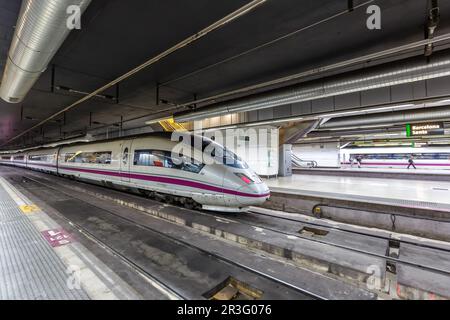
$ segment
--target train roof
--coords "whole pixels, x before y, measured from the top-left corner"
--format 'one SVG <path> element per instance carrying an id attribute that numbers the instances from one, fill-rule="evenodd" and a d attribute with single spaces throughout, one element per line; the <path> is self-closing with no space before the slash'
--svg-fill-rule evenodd
<path id="1" fill-rule="evenodd" d="M 183 131 L 177 131 L 179 132 L 155 132 L 140 134 L 133 135 L 122 137 L 118 137 L 109 139 L 97 140 L 86 142 L 78 142 L 74 143 L 62 144 L 57 147 L 66 147 L 73 146 L 90 144 L 97 143 L 101 143 L 117 141 L 124 140 L 128 140 L 141 138 L 154 137 L 163 138 L 169 140 L 171 140 L 173 133 L 175 133 L 181 136 L 187 136 L 185 135 L 193 136 L 202 137 L 202 140 L 209 140 L 209 138 L 199 135 L 194 134 L 193 132 Z"/>
<path id="2" fill-rule="evenodd" d="M 62 146 L 81 145 L 95 143 L 114 142 L 112 141 L 128 140 L 140 138 L 153 137 L 157 137 L 169 139 L 171 138 L 172 132 L 150 132 L 152 133 L 147 133 L 131 135 L 122 137 L 116 137 L 107 139 L 88 141 L 90 142 L 79 142 L 63 144 L 59 145 Z"/>
<path id="3" fill-rule="evenodd" d="M 61 143 L 60 145 L 53 147 L 44 147 L 23 151 L 12 151 L 6 154 L 13 154 L 29 152 L 33 152 L 41 150 L 46 150 L 58 148 L 75 146 L 99 143 L 111 142 L 123 140 L 128 140 L 142 138 L 153 137 L 157 137 L 167 139 L 171 139 L 173 132 L 151 132 L 149 133 L 138 134 L 121 137 L 116 137 L 108 139 L 96 140 L 86 142 L 82 141 L 78 142 Z M 184 135 L 194 135 L 190 132 L 177 132 L 177 134 Z"/>
<path id="4" fill-rule="evenodd" d="M 83 145 L 99 143 L 111 142 L 115 141 L 136 139 L 141 138 L 153 137 L 157 137 L 167 139 L 171 139 L 173 132 L 149 132 L 151 133 L 136 134 L 122 137 L 118 137 L 107 139 L 89 141 L 71 142 L 66 143 L 60 142 L 62 143 L 58 145 L 53 147 L 42 147 L 28 150 L 20 151 L 9 151 L 8 153 L 4 153 L 0 152 L 0 154 L 19 154 L 29 152 L 34 152 L 42 150 L 49 150 L 51 149 L 67 147 Z M 180 131 L 176 134 L 183 135 L 188 135 L 197 136 L 192 132 Z M 205 137 L 202 138 L 205 139 Z"/>

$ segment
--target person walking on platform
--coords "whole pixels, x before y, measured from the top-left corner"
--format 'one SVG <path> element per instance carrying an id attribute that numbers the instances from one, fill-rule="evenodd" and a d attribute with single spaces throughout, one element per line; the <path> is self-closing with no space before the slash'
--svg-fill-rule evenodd
<path id="1" fill-rule="evenodd" d="M 409 162 L 407 169 L 410 169 L 411 165 L 414 169 L 417 169 L 414 162 L 414 158 L 413 155 L 411 155 L 408 160 L 408 164 Z"/>
<path id="2" fill-rule="evenodd" d="M 362 156 L 358 155 L 356 158 L 356 160 L 358 164 L 358 168 L 361 168 L 362 164 Z"/>

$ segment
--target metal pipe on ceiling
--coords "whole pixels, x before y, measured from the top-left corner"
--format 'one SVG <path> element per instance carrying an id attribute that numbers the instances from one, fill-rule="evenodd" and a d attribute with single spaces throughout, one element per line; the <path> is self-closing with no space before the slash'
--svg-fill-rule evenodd
<path id="1" fill-rule="evenodd" d="M 388 126 L 390 127 L 374 128 L 362 128 L 358 129 L 330 130 L 325 130 L 315 131 L 308 133 L 307 138 L 317 138 L 330 137 L 337 138 L 341 137 L 358 136 L 364 136 L 376 134 L 389 134 L 401 132 L 405 132 L 404 126 Z"/>
<path id="2" fill-rule="evenodd" d="M 67 12 L 69 6 L 75 5 L 80 11 L 80 13 L 84 12 L 91 0 L 52 0 L 42 1 L 24 0 L 21 7 L 10 48 L 0 88 L 0 97 L 7 102 L 12 103 L 18 103 L 22 101 L 43 72 L 45 71 L 49 63 L 71 31 L 67 25 L 67 21 L 70 16 Z"/>
<path id="3" fill-rule="evenodd" d="M 444 107 L 437 107 L 422 109 L 417 109 L 409 111 L 402 111 L 379 114 L 375 114 L 363 116 L 357 116 L 341 118 L 329 121 L 320 126 L 320 129 L 331 129 L 335 130 L 339 129 L 364 128 L 397 124 L 412 123 L 422 121 L 439 120 L 450 119 L 450 109 L 449 105 Z"/>
<path id="4" fill-rule="evenodd" d="M 321 82 L 314 81 L 312 85 L 307 83 L 270 91 L 266 93 L 219 104 L 193 111 L 187 111 L 174 116 L 175 122 L 185 122 L 192 121 L 224 115 L 232 113 L 252 111 L 329 97 L 379 88 L 436 78 L 450 76 L 450 53 L 435 55 L 429 64 L 424 58 L 409 60 L 403 62 L 392 64 L 387 67 L 378 67 L 361 71 L 355 74 L 340 77 L 336 80 L 332 79 Z"/>
<path id="5" fill-rule="evenodd" d="M 217 100 L 235 95 L 244 94 L 248 94 L 253 91 L 271 87 L 272 86 L 279 85 L 304 78 L 320 74 L 337 70 L 344 68 L 366 63 L 371 61 L 389 57 L 398 54 L 402 54 L 415 49 L 432 44 L 436 44 L 440 42 L 445 42 L 450 40 L 450 32 L 430 39 L 427 39 L 414 42 L 382 51 L 369 54 L 355 58 L 328 65 L 315 68 L 309 70 L 284 77 L 230 91 L 199 99 L 180 104 L 168 110 L 177 109 L 203 103 L 214 102 Z"/>
<path id="6" fill-rule="evenodd" d="M 434 36 L 440 20 L 440 9 L 438 4 L 438 0 L 432 0 L 428 1 L 428 20 L 426 26 L 426 37 L 431 40 Z M 428 44 L 430 45 L 425 46 L 425 56 L 431 56 L 433 52 L 434 47 L 432 44 Z"/>

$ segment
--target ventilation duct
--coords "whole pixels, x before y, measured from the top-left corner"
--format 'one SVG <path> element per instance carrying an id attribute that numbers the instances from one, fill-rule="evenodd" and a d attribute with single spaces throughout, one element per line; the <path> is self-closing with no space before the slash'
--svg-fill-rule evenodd
<path id="1" fill-rule="evenodd" d="M 439 107 L 423 109 L 416 109 L 409 111 L 401 111 L 389 113 L 377 114 L 362 116 L 357 116 L 341 118 L 329 121 L 320 126 L 320 129 L 337 129 L 366 127 L 373 127 L 387 125 L 409 123 L 424 121 L 450 119 L 450 107 Z"/>
<path id="2" fill-rule="evenodd" d="M 4 100 L 10 103 L 17 103 L 22 101 L 39 77 L 46 69 L 49 63 L 70 32 L 70 30 L 67 26 L 67 20 L 69 17 L 67 10 L 69 6 L 74 5 L 79 6 L 81 14 L 86 8 L 90 4 L 90 0 L 48 0 L 44 1 L 38 0 L 23 0 L 21 8 L 9 52 L 0 88 L 0 97 Z"/>
<path id="3" fill-rule="evenodd" d="M 266 93 L 222 103 L 192 111 L 180 113 L 173 118 L 177 122 L 184 122 L 197 120 L 219 116 L 232 113 L 251 111 L 328 97 L 367 90 L 402 84 L 446 76 L 450 76 L 450 55 L 447 53 L 433 56 L 432 62 L 427 63 L 424 58 L 411 60 L 401 63 L 390 64 L 390 67 L 379 67 L 368 69 L 350 76 L 343 76 L 336 80 L 326 80 L 320 83 L 316 82 L 313 84 L 302 84 L 286 88 L 274 90 Z"/>

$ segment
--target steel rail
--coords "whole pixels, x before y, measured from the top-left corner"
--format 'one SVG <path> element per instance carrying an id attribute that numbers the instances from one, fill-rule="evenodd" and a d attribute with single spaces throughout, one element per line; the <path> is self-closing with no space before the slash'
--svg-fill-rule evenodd
<path id="1" fill-rule="evenodd" d="M 230 259 L 223 256 L 218 253 L 209 251 L 195 245 L 187 241 L 177 238 L 138 222 L 130 218 L 125 217 L 110 210 L 99 206 L 75 196 L 71 193 L 66 192 L 58 188 L 32 178 L 24 176 L 24 178 L 44 186 L 47 188 L 59 191 L 69 197 L 81 201 L 101 210 L 113 216 L 132 224 L 159 235 L 176 243 L 186 246 L 195 250 L 201 252 L 232 265 L 263 277 L 269 280 L 280 284 L 304 295 L 320 300 L 329 300 L 324 297 L 294 285 L 285 281 L 263 272 L 247 266 L 243 264 Z M 159 220 L 168 221 L 163 219 Z M 69 219 L 65 218 L 65 219 L 70 221 Z"/>

